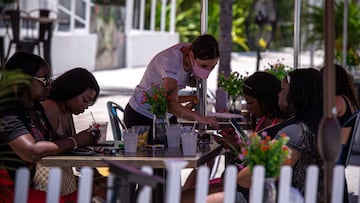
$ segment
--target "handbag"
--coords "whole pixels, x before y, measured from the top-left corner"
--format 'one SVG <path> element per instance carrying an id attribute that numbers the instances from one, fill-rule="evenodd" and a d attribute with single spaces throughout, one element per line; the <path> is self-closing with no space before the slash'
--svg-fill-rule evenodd
<path id="1" fill-rule="evenodd" d="M 76 191 L 77 187 L 76 176 L 74 175 L 71 167 L 62 167 L 61 170 L 62 170 L 61 183 L 61 190 L 60 195 L 62 196 L 70 194 Z M 35 174 L 33 180 L 33 188 L 42 191 L 47 191 L 48 183 L 49 170 L 52 168 L 43 166 L 40 162 L 36 163 L 36 167 Z"/>

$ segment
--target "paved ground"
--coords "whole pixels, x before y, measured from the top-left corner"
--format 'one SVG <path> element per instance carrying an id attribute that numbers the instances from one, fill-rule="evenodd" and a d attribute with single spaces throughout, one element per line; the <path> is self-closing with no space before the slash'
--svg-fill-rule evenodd
<path id="1" fill-rule="evenodd" d="M 74 117 L 76 129 L 79 130 L 86 128 L 92 123 L 92 118 L 90 112 L 92 112 L 96 121 L 109 121 L 109 117 L 107 112 L 106 105 L 106 101 L 113 101 L 125 107 L 133 88 L 140 80 L 145 67 L 140 67 L 138 68 L 130 68 L 93 72 L 101 87 L 101 94 L 97 102 L 84 113 Z M 349 193 L 351 198 L 351 202 L 357 202 L 356 200 L 359 193 L 360 167 L 360 155 L 357 154 L 352 157 L 350 164 L 346 170 L 346 176 L 349 189 Z M 247 53 L 243 54 L 235 53 L 232 56 L 232 60 L 231 65 L 233 70 L 236 70 L 243 74 L 250 74 L 255 71 L 256 58 L 254 53 Z M 293 62 L 293 58 L 291 50 L 283 52 L 267 52 L 262 54 L 263 58 L 261 62 L 260 69 L 267 67 L 267 63 L 274 63 L 279 60 L 287 65 L 292 66 Z M 210 76 L 208 80 L 208 88 L 214 91 L 216 87 L 217 69 Z M 301 67 L 310 67 L 310 58 L 308 53 L 303 53 L 300 57 Z M 322 53 L 315 53 L 314 64 L 317 66 L 321 66 L 322 62 Z M 107 131 L 107 140 L 113 140 L 110 124 Z M 182 174 L 182 180 L 186 177 L 189 171 L 190 170 L 184 170 Z M 218 175 L 220 174 L 223 169 L 223 165 L 221 165 Z"/>

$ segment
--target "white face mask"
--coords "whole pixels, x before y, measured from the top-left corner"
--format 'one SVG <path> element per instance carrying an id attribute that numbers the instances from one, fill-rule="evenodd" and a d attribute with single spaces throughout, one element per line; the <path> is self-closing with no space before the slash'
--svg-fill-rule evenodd
<path id="1" fill-rule="evenodd" d="M 191 56 L 192 69 L 193 73 L 199 78 L 203 80 L 208 78 L 209 74 L 211 73 L 211 70 L 207 70 L 202 68 L 198 66 L 194 58 L 192 57 Z"/>

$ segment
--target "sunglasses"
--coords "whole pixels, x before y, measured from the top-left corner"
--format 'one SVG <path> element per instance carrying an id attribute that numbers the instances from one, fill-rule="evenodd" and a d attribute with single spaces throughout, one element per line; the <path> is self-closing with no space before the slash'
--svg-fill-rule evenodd
<path id="1" fill-rule="evenodd" d="M 248 89 L 248 90 L 252 90 L 252 87 L 249 86 L 244 83 L 243 86 L 244 87 Z"/>
<path id="2" fill-rule="evenodd" d="M 33 76 L 33 78 L 42 83 L 45 87 L 50 86 L 52 85 L 53 81 L 50 77 L 46 76 L 48 77 L 44 76 L 46 77 L 37 77 Z"/>

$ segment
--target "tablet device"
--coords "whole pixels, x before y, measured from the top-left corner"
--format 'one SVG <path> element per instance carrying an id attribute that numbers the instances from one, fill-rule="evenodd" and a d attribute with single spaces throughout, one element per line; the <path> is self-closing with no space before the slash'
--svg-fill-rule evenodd
<path id="1" fill-rule="evenodd" d="M 83 147 L 85 148 L 79 148 L 65 152 L 66 155 L 75 156 L 92 156 L 96 155 L 96 151 L 95 153 L 93 150 Z"/>
<path id="2" fill-rule="evenodd" d="M 237 133 L 240 137 L 241 140 L 246 141 L 247 141 L 248 138 L 245 132 L 244 131 L 234 118 L 231 118 L 229 121 L 230 123 L 233 127 Z"/>

